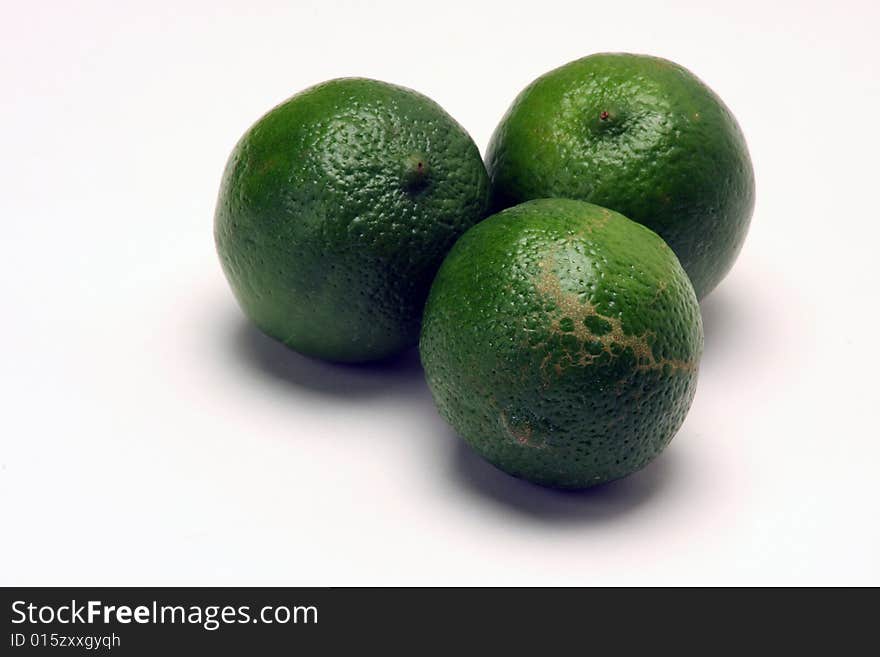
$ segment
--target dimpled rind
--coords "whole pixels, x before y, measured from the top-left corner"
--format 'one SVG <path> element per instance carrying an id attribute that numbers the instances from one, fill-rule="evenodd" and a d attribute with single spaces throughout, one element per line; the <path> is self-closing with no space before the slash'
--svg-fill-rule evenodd
<path id="1" fill-rule="evenodd" d="M 425 308 L 420 347 L 426 378 L 441 415 L 480 455 L 505 472 L 543 485 L 565 488 L 583 488 L 620 478 L 643 467 L 662 451 L 682 424 L 694 396 L 703 337 L 699 306 L 691 284 L 673 252 L 655 233 L 613 211 L 575 200 L 547 199 L 527 202 L 491 216 L 467 232 L 447 256 L 434 282 Z"/>
<path id="2" fill-rule="evenodd" d="M 478 149 L 464 129 L 433 101 L 409 89 L 369 79 L 348 78 L 329 81 L 301 92 L 267 113 L 245 133 L 231 154 L 224 173 L 215 216 L 215 240 L 223 269 L 244 312 L 262 331 L 302 353 L 334 361 L 358 362 L 385 358 L 416 345 L 424 301 L 436 270 L 457 238 L 487 214 L 488 180 Z"/>
<path id="3" fill-rule="evenodd" d="M 492 189 L 493 212 L 533 198 L 564 197 L 589 201 L 617 211 L 657 232 L 675 250 L 700 299 L 710 292 L 730 270 L 743 245 L 754 207 L 754 175 L 745 140 L 734 117 L 718 96 L 687 69 L 661 58 L 620 53 L 594 55 L 574 61 L 539 77 L 518 96 L 492 135 L 486 158 Z"/>

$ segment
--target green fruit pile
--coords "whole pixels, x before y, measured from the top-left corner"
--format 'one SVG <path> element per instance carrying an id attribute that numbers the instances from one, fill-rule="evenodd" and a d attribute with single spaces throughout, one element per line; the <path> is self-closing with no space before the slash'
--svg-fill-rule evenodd
<path id="1" fill-rule="evenodd" d="M 550 487 L 583 488 L 626 476 L 647 464 L 667 445 L 682 424 L 694 396 L 703 340 L 698 300 L 716 286 L 732 266 L 745 238 L 754 202 L 754 177 L 743 135 L 723 101 L 687 70 L 662 58 L 603 53 L 572 62 L 539 78 L 519 95 L 498 126 L 487 152 L 488 172 L 469 134 L 434 102 L 409 89 L 367 79 L 335 79 L 299 93 L 266 114 L 244 134 L 231 155 L 222 180 L 215 220 L 215 239 L 223 269 L 244 312 L 261 330 L 303 354 L 343 363 L 380 360 L 419 344 L 425 375 L 440 413 L 483 458 L 510 474 Z"/>

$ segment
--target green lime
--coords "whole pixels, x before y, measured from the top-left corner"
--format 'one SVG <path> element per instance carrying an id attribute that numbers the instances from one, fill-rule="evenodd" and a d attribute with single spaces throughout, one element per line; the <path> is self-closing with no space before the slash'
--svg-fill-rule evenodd
<path id="1" fill-rule="evenodd" d="M 485 216 L 488 202 L 488 178 L 477 148 L 463 128 L 433 101 L 411 90 L 378 81 L 352 78 L 329 81 L 301 92 L 267 113 L 245 133 L 231 154 L 222 181 L 215 218 L 215 238 L 223 269 L 244 312 L 261 330 L 302 353 L 331 360 L 352 362 L 382 359 L 417 343 L 423 304 L 435 272 L 458 236 Z"/>
<path id="2" fill-rule="evenodd" d="M 701 299 L 711 291 L 730 270 L 745 240 L 754 204 L 754 174 L 744 138 L 732 114 L 716 94 L 684 67 L 660 58 L 629 54 L 597 54 L 571 62 L 538 78 L 517 97 L 493 135 L 487 155 L 495 211 L 534 198 L 563 197 L 589 201 L 617 211 L 657 232 L 674 249 Z"/>
<path id="3" fill-rule="evenodd" d="M 454 246 L 437 275 L 426 306 L 420 345 L 425 375 L 441 415 L 482 456 L 505 472 L 545 485 L 568 488 L 586 487 L 619 478 L 643 467 L 665 448 L 684 420 L 694 395 L 703 339 L 699 307 L 693 288 L 674 253 L 656 233 L 612 211 L 579 200 L 544 199 L 524 203 L 492 216 L 468 231 Z"/>

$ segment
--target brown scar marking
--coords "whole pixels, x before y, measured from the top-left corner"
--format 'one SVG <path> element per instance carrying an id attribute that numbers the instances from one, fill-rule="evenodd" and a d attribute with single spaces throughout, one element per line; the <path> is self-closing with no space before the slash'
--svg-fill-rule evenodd
<path id="1" fill-rule="evenodd" d="M 669 284 L 667 280 L 662 280 L 658 285 L 658 287 L 652 300 L 652 303 L 654 303 L 658 300 L 662 293 L 666 291 Z"/>
<path id="2" fill-rule="evenodd" d="M 505 430 L 516 443 L 522 446 L 526 446 L 541 449 L 546 446 L 542 443 L 538 443 L 532 442 L 533 438 L 533 428 L 527 421 L 522 423 L 523 427 L 519 429 L 511 425 L 508 417 L 504 412 L 500 412 L 500 419 Z"/>
<path id="3" fill-rule="evenodd" d="M 583 343 L 590 342 L 600 344 L 603 351 L 612 358 L 617 357 L 612 349 L 615 345 L 624 350 L 628 349 L 632 351 L 637 360 L 637 371 L 656 371 L 668 367 L 674 370 L 690 372 L 695 371 L 697 365 L 692 361 L 655 357 L 649 339 L 656 335 L 649 330 L 640 335 L 632 335 L 625 333 L 620 318 L 599 313 L 594 305 L 587 300 L 582 301 L 576 295 L 563 291 L 558 277 L 553 272 L 553 255 L 539 263 L 540 274 L 534 282 L 535 288 L 540 294 L 553 300 L 560 314 L 552 321 L 551 330 L 562 335 L 573 335 Z M 602 354 L 587 353 L 583 347 L 576 354 L 577 358 L 566 351 L 565 360 L 569 365 L 587 366 Z M 601 335 L 594 334 L 583 321 L 589 317 L 599 317 L 610 325 L 611 330 Z M 574 331 L 563 332 L 560 327 L 560 320 L 567 317 L 574 321 Z M 541 364 L 541 370 L 545 371 L 551 357 L 548 352 Z M 664 290 L 667 283 L 663 282 L 657 296 Z M 561 364 L 557 362 L 557 374 Z"/>
<path id="4" fill-rule="evenodd" d="M 602 208 L 601 211 L 601 218 L 590 222 L 585 222 L 584 228 L 573 235 L 572 237 L 581 237 L 586 233 L 591 233 L 595 230 L 600 230 L 607 225 L 611 218 L 611 213 L 608 209 Z"/>

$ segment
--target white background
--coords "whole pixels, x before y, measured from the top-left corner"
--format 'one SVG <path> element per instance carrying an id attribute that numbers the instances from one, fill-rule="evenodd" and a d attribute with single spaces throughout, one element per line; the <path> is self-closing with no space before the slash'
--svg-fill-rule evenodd
<path id="1" fill-rule="evenodd" d="M 880 584 L 878 381 L 878 154 L 880 150 L 880 11 L 876 2 L 552 2 L 158 2 L 5 2 L 0 19 L 0 294 L 3 302 L 0 455 L 0 583 L 117 585 L 564 584 Z M 703 304 L 706 344 L 697 397 L 684 427 L 662 458 L 634 477 L 584 494 L 552 492 L 509 478 L 474 457 L 436 415 L 414 352 L 387 369 L 330 366 L 299 357 L 258 334 L 244 321 L 222 276 L 212 240 L 212 214 L 222 168 L 235 140 L 264 111 L 306 86 L 337 76 L 363 75 L 410 86 L 434 98 L 468 129 L 482 150 L 510 100 L 534 77 L 571 59 L 606 49 L 663 55 L 690 68 L 726 100 L 747 136 L 757 173 L 757 203 L 751 233 L 733 272 Z"/>

